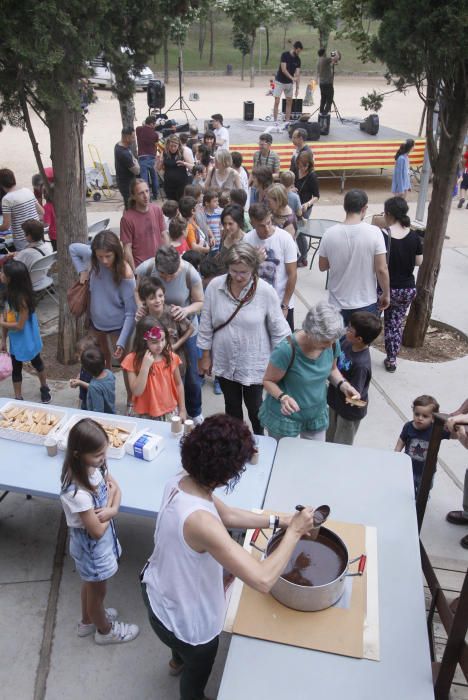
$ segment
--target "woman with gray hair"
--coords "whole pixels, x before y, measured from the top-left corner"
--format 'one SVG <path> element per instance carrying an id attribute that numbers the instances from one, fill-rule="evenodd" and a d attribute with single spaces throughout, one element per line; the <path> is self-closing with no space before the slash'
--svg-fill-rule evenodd
<path id="1" fill-rule="evenodd" d="M 218 149 L 215 154 L 214 159 L 214 166 L 209 172 L 205 184 L 205 191 L 210 189 L 217 190 L 223 190 L 240 189 L 241 185 L 240 176 L 232 166 L 232 157 L 229 151 L 224 149 Z"/>
<path id="2" fill-rule="evenodd" d="M 298 437 L 316 440 L 324 440 L 328 422 L 327 389 L 327 380 L 350 398 L 360 399 L 360 394 L 344 378 L 335 363 L 340 353 L 340 346 L 338 340 L 344 333 L 343 319 L 338 309 L 324 301 L 321 301 L 309 311 L 300 330 L 284 341 L 274 350 L 264 376 L 263 385 L 268 394 L 259 410 L 259 417 L 262 425 L 268 429 L 269 435 L 278 439 L 282 437 Z"/>
<path id="3" fill-rule="evenodd" d="M 201 315 L 198 346 L 203 352 L 198 366 L 200 374 L 208 374 L 213 367 L 213 374 L 218 378 L 225 401 L 225 412 L 229 415 L 243 420 L 243 403 L 244 401 L 254 434 L 264 434 L 258 418 L 258 411 L 262 401 L 263 386 L 262 380 L 272 349 L 291 332 L 282 312 L 277 294 L 271 286 L 258 277 L 259 253 L 253 246 L 243 242 L 234 245 L 228 250 L 224 261 L 229 273 L 213 278 L 206 289 L 205 303 Z"/>
<path id="4" fill-rule="evenodd" d="M 184 381 L 185 396 L 188 415 L 192 418 L 196 424 L 203 421 L 201 401 L 201 388 L 197 368 L 197 348 L 198 316 L 203 305 L 204 294 L 200 275 L 190 263 L 182 259 L 174 246 L 163 246 L 156 251 L 156 256 L 140 264 L 136 269 L 137 281 L 138 286 L 142 277 L 155 277 L 160 279 L 164 282 L 165 292 L 165 303 L 169 305 L 172 317 L 179 322 L 186 318 L 191 322 L 195 329 L 191 337 L 186 341 L 184 348 L 187 364 Z M 144 315 L 140 307 L 137 313 L 137 319 Z"/>

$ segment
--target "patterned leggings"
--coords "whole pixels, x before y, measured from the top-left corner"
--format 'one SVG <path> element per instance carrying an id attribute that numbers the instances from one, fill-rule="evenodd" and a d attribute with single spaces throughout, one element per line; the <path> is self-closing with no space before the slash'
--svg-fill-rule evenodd
<path id="1" fill-rule="evenodd" d="M 385 348 L 389 362 L 396 365 L 396 359 L 401 346 L 402 336 L 402 324 L 407 310 L 416 295 L 416 288 L 407 288 L 397 289 L 391 288 L 390 293 L 390 305 L 384 312 L 384 334 Z"/>

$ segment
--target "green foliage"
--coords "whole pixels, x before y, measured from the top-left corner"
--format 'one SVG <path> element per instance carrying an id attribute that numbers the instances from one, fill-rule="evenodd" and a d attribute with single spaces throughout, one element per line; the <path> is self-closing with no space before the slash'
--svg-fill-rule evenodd
<path id="1" fill-rule="evenodd" d="M 243 56 L 247 55 L 250 50 L 250 41 L 248 35 L 243 31 L 239 28 L 233 28 L 232 36 L 233 38 L 233 46 L 240 51 Z"/>
<path id="2" fill-rule="evenodd" d="M 296 7 L 296 16 L 300 17 L 307 25 L 318 30 L 320 47 L 326 48 L 330 34 L 336 30 L 337 22 L 340 15 L 341 0 L 290 0 Z"/>
<path id="3" fill-rule="evenodd" d="M 374 89 L 373 91 L 362 97 L 360 103 L 365 111 L 369 111 L 378 112 L 382 108 L 384 97 L 383 93 L 379 93 Z"/>

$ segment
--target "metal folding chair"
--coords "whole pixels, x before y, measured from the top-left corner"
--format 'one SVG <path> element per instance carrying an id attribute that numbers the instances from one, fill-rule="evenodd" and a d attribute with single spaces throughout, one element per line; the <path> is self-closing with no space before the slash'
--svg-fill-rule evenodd
<path id="1" fill-rule="evenodd" d="M 96 222 L 88 227 L 88 242 L 91 242 L 98 233 L 103 230 L 108 228 L 110 222 L 110 218 L 107 218 Z"/>
<path id="2" fill-rule="evenodd" d="M 298 230 L 298 234 L 301 233 L 305 235 L 308 239 L 308 252 L 313 249 L 313 253 L 309 268 L 311 271 L 314 260 L 320 245 L 321 240 L 325 231 L 329 228 L 341 222 L 327 219 L 310 219 L 306 219 L 299 223 Z"/>

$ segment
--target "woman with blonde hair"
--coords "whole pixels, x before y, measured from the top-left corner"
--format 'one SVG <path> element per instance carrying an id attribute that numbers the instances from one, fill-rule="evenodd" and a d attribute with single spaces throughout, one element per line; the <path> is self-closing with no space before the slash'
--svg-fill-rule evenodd
<path id="1" fill-rule="evenodd" d="M 177 135 L 171 135 L 166 139 L 163 157 L 164 187 L 166 198 L 177 201 L 183 196 L 185 187 L 189 182 L 189 176 L 186 169 L 193 167 L 193 162 L 191 163 L 185 160 L 184 152 L 184 148 Z"/>
<path id="2" fill-rule="evenodd" d="M 262 402 L 263 387 L 262 381 L 271 351 L 284 338 L 291 332 L 282 312 L 276 291 L 266 282 L 258 277 L 259 252 L 248 243 L 241 242 L 230 247 L 223 260 L 229 272 L 212 279 L 206 289 L 205 301 L 201 316 L 197 345 L 203 351 L 199 364 L 199 374 L 207 374 L 213 366 L 213 374 L 218 378 L 225 401 L 225 413 L 243 420 L 243 403 L 245 403 L 254 434 L 264 434 L 258 418 L 258 411 Z"/>
<path id="3" fill-rule="evenodd" d="M 222 149 L 218 149 L 215 154 L 214 159 L 214 166 L 208 174 L 205 184 L 205 190 L 228 190 L 241 188 L 240 176 L 232 166 L 232 157 L 229 151 Z"/>
<path id="4" fill-rule="evenodd" d="M 281 184 L 277 183 L 272 185 L 266 191 L 267 205 L 272 215 L 272 220 L 275 226 L 285 230 L 295 239 L 297 228 L 297 217 L 289 205 L 288 200 L 287 189 Z"/>

